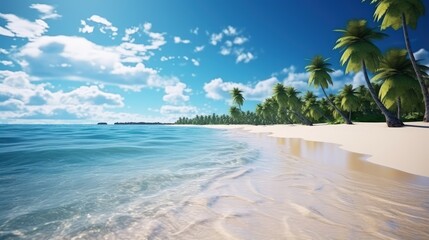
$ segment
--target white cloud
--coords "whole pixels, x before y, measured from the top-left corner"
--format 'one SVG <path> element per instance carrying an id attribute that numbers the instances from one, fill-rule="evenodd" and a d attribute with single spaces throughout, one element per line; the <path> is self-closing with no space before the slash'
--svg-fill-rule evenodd
<path id="1" fill-rule="evenodd" d="M 81 24 L 82 26 L 83 27 L 79 28 L 79 32 L 86 33 L 92 33 L 94 29 L 94 26 L 91 26 L 87 24 L 84 20 L 81 20 Z"/>
<path id="2" fill-rule="evenodd" d="M 176 58 L 173 56 L 162 56 L 160 59 L 162 62 L 172 60 Z"/>
<path id="3" fill-rule="evenodd" d="M 131 37 L 131 36 L 139 31 L 139 28 L 137 27 L 133 27 L 125 29 L 125 35 L 122 39 L 122 41 L 133 42 L 135 41 L 135 39 Z"/>
<path id="4" fill-rule="evenodd" d="M 171 83 L 172 78 L 166 78 L 159 76 L 157 71 L 151 68 L 146 67 L 142 62 L 150 58 L 150 51 L 159 48 L 160 41 L 155 44 L 146 45 L 124 42 L 117 46 L 106 47 L 98 45 L 84 38 L 67 36 L 43 36 L 24 45 L 15 56 L 18 62 L 24 70 L 29 73 L 35 78 L 55 79 L 58 78 L 83 81 L 93 81 L 96 79 L 102 79 L 104 83 L 118 85 L 132 85 L 140 87 L 146 86 L 161 87 Z M 52 68 L 52 66 L 57 66 L 59 62 L 70 65 L 67 69 Z"/>
<path id="5" fill-rule="evenodd" d="M 30 8 L 35 9 L 41 13 L 42 13 L 41 18 L 42 19 L 55 19 L 60 17 L 62 16 L 58 14 L 53 6 L 45 4 L 34 4 L 30 5 Z"/>
<path id="6" fill-rule="evenodd" d="M 1 61 L 0 62 L 0 63 L 6 66 L 13 66 L 13 62 L 11 61 L 3 60 Z"/>
<path id="7" fill-rule="evenodd" d="M 100 32 L 104 33 L 108 33 L 105 31 L 110 31 L 111 37 L 114 38 L 117 34 L 118 28 L 112 25 L 112 23 L 105 18 L 98 15 L 92 15 L 91 17 L 87 19 L 87 20 L 91 21 L 100 25 L 100 29 L 99 27 Z"/>
<path id="8" fill-rule="evenodd" d="M 225 35 L 230 36 L 236 36 L 238 34 L 236 28 L 232 27 L 233 26 L 229 26 L 222 31 Z"/>
<path id="9" fill-rule="evenodd" d="M 14 37 L 27 38 L 31 40 L 37 38 L 41 36 L 46 32 L 49 27 L 47 23 L 41 19 L 37 19 L 33 22 L 24 19 L 12 14 L 4 14 L 0 13 L 0 18 L 1 18 L 7 21 L 5 28 L 0 28 L 0 34 L 6 36 L 10 37 Z"/>
<path id="10" fill-rule="evenodd" d="M 226 56 L 226 55 L 230 55 L 232 50 L 233 49 L 229 48 L 222 46 L 221 49 L 220 54 Z"/>
<path id="11" fill-rule="evenodd" d="M 180 37 L 176 36 L 174 38 L 174 43 L 179 44 L 179 43 L 188 44 L 190 43 L 190 40 L 182 39 Z"/>
<path id="12" fill-rule="evenodd" d="M 199 31 L 199 28 L 197 27 L 195 28 L 190 30 L 191 33 L 195 35 L 198 35 Z"/>
<path id="13" fill-rule="evenodd" d="M 223 35 L 222 33 L 218 33 L 218 34 L 213 33 L 211 36 L 210 40 L 210 44 L 214 45 L 214 46 L 218 44 L 218 43 L 222 41 Z"/>
<path id="14" fill-rule="evenodd" d="M 361 71 L 357 73 L 353 76 L 352 81 L 352 83 L 350 84 L 352 84 L 354 88 L 358 87 L 362 85 L 365 85 L 366 87 L 366 83 L 363 72 Z M 344 83 L 343 84 L 344 86 Z"/>
<path id="15" fill-rule="evenodd" d="M 421 61 L 418 63 L 425 65 L 429 67 L 429 53 L 426 49 L 422 48 L 415 52 L 414 51 L 414 55 L 416 59 L 416 60 Z"/>
<path id="16" fill-rule="evenodd" d="M 34 84 L 29 80 L 29 76 L 23 72 L 0 71 L 0 96 L 7 100 L 0 102 L 0 120 L 11 122 L 30 120 L 34 122 L 36 120 L 45 121 L 46 119 L 57 120 L 74 120 L 79 119 L 87 121 L 125 120 L 129 121 L 132 118 L 142 118 L 142 116 L 110 111 L 124 107 L 124 98 L 120 95 L 102 91 L 98 86 L 82 86 L 67 92 L 61 91 L 51 91 L 48 84 Z"/>
<path id="17" fill-rule="evenodd" d="M 238 63 L 242 62 L 247 63 L 254 59 L 255 58 L 253 54 L 249 52 L 245 52 L 237 51 L 236 54 L 236 63 Z"/>
<path id="18" fill-rule="evenodd" d="M 308 81 L 310 74 L 307 72 L 298 72 L 293 64 L 292 66 L 284 68 L 280 73 L 274 73 L 273 76 L 283 77 L 283 83 L 284 85 L 293 87 L 299 91 L 299 92 L 303 93 L 308 90 L 313 92 L 320 97 L 324 97 L 324 96 L 320 88 L 316 88 L 308 85 Z M 343 70 L 335 70 L 330 74 L 332 78 L 333 85 L 328 87 L 326 90 L 327 93 L 337 93 L 339 89 L 340 89 L 346 84 L 353 84 L 354 86 L 358 86 L 364 84 L 363 79 L 363 74 L 359 73 L 352 75 L 345 75 Z"/>
<path id="19" fill-rule="evenodd" d="M 203 45 L 199 46 L 196 46 L 194 50 L 194 52 L 200 52 L 204 50 L 205 46 Z"/>
<path id="20" fill-rule="evenodd" d="M 204 90 L 206 93 L 206 97 L 212 99 L 216 100 L 229 99 L 230 97 L 230 91 L 235 87 L 236 87 L 243 91 L 243 95 L 246 100 L 262 100 L 272 95 L 272 91 L 274 84 L 278 83 L 278 79 L 274 77 L 268 79 L 257 82 L 254 86 L 250 85 L 245 85 L 241 83 L 231 82 L 224 82 L 221 78 L 217 78 L 212 80 L 208 83 L 204 83 Z"/>
<path id="21" fill-rule="evenodd" d="M 163 96 L 163 100 L 168 103 L 177 104 L 189 101 L 189 96 L 185 95 L 186 93 L 190 93 L 192 89 L 187 88 L 186 84 L 181 82 L 179 82 L 174 85 L 168 86 L 165 87 L 165 95 Z"/>
<path id="22" fill-rule="evenodd" d="M 145 24 L 144 22 L 143 28 L 144 26 L 144 31 L 150 31 L 152 27 L 152 24 L 148 22 L 146 22 Z"/>
<path id="23" fill-rule="evenodd" d="M 97 15 L 93 15 L 87 20 L 90 20 L 94 22 L 99 23 L 106 26 L 112 26 L 112 23 L 105 18 L 101 17 Z"/>
<path id="24" fill-rule="evenodd" d="M 237 45 L 241 45 L 248 41 L 248 39 L 244 37 L 235 37 L 233 43 Z"/>
<path id="25" fill-rule="evenodd" d="M 9 54 L 9 51 L 5 49 L 1 48 L 0 47 L 0 52 L 1 54 L 5 54 L 5 55 Z"/>
<path id="26" fill-rule="evenodd" d="M 1 25 L 0 28 L 0 35 L 1 35 L 9 37 L 15 37 L 15 34 L 7 29 L 2 27 Z"/>
<path id="27" fill-rule="evenodd" d="M 250 51 L 245 49 L 243 46 L 249 39 L 243 36 L 239 36 L 239 33 L 236 28 L 232 27 L 233 26 L 229 26 L 224 29 L 219 33 L 212 33 L 210 37 L 210 44 L 215 46 L 220 43 L 220 49 L 219 53 L 224 56 L 230 55 L 235 56 L 236 63 L 248 63 L 256 58 L 254 54 Z"/>
<path id="28" fill-rule="evenodd" d="M 286 74 L 286 76 L 283 80 L 283 84 L 287 86 L 290 86 L 295 88 L 302 92 L 303 91 L 307 90 L 309 88 L 308 85 L 309 73 L 305 72 L 296 72 L 296 68 L 293 66 L 288 67 L 290 68 L 286 68 L 282 70 L 283 74 Z"/>
<path id="29" fill-rule="evenodd" d="M 200 64 L 200 62 L 199 61 L 195 59 L 191 59 L 192 63 L 196 66 L 199 66 Z"/>

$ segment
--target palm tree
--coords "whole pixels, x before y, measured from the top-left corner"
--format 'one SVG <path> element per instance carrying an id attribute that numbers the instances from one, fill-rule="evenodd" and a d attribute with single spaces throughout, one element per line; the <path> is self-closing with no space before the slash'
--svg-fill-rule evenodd
<path id="1" fill-rule="evenodd" d="M 345 29 L 335 30 L 344 34 L 337 40 L 334 49 L 340 48 L 344 50 L 340 61 L 342 65 L 347 64 L 345 73 L 363 71 L 367 86 L 373 99 L 385 117 L 388 127 L 401 127 L 405 124 L 399 119 L 384 106 L 376 94 L 374 89 L 370 82 L 367 70 L 375 71 L 377 69 L 381 53 L 379 49 L 372 43 L 372 39 L 383 39 L 386 35 L 367 27 L 367 20 L 351 20 Z"/>
<path id="2" fill-rule="evenodd" d="M 236 87 L 234 87 L 231 92 L 232 100 L 234 105 L 235 104 L 241 111 L 241 107 L 243 104 L 245 99 L 242 94 L 242 90 Z"/>
<path id="3" fill-rule="evenodd" d="M 423 95 L 425 106 L 425 112 L 423 120 L 425 122 L 429 122 L 429 95 L 428 86 L 426 86 L 422 73 L 419 69 L 418 65 L 411 47 L 408 31 L 408 25 L 415 30 L 419 18 L 425 14 L 425 7 L 422 0 L 372 0 L 371 3 L 377 3 L 374 15 L 375 20 L 378 21 L 382 20 L 381 30 L 391 27 L 395 30 L 397 30 L 402 27 L 406 48 L 419 84 Z"/>
<path id="4" fill-rule="evenodd" d="M 304 96 L 303 98 L 304 102 L 304 111 L 307 116 L 317 121 L 322 117 L 324 117 L 327 121 L 331 121 L 331 119 L 324 114 L 322 110 L 318 101 L 317 102 L 317 97 L 313 92 L 309 91 L 307 91 Z"/>
<path id="5" fill-rule="evenodd" d="M 359 98 L 356 91 L 351 84 L 346 84 L 343 88 L 340 93 L 341 99 L 341 107 L 345 110 L 349 112 L 349 119 L 351 119 L 351 113 L 357 109 L 358 109 L 359 105 Z"/>
<path id="6" fill-rule="evenodd" d="M 331 64 L 327 62 L 328 60 L 319 55 L 314 57 L 311 61 L 310 65 L 306 66 L 306 71 L 310 73 L 309 81 L 308 83 L 316 88 L 321 87 L 322 91 L 330 104 L 341 116 L 347 124 L 352 124 L 351 120 L 337 107 L 335 105 L 331 100 L 330 102 L 324 88 L 328 88 L 328 86 L 333 84 L 332 79 L 329 73 L 335 72 L 330 68 Z"/>
<path id="7" fill-rule="evenodd" d="M 241 114 L 241 110 L 237 107 L 236 106 L 232 106 L 231 108 L 230 106 L 229 112 L 232 118 L 237 121 L 239 120 Z"/>
<path id="8" fill-rule="evenodd" d="M 281 114 L 283 112 L 287 113 L 289 109 L 290 110 L 297 116 L 304 125 L 311 125 L 311 122 L 307 119 L 298 111 L 295 110 L 298 106 L 295 99 L 292 99 L 289 97 L 296 98 L 298 97 L 296 96 L 298 92 L 295 92 L 295 96 L 293 96 L 289 93 L 287 91 L 288 89 L 289 88 L 280 83 L 277 83 L 273 88 L 273 92 L 274 96 L 273 96 L 277 102 L 279 106 L 278 110 Z"/>
<path id="9" fill-rule="evenodd" d="M 380 66 L 376 73 L 377 73 L 373 78 L 374 81 L 381 83 L 379 95 L 381 99 L 388 109 L 396 104 L 397 108 L 397 117 L 400 118 L 401 106 L 401 100 L 410 99 L 414 96 L 419 95 L 419 85 L 413 67 L 412 63 L 407 57 L 407 50 L 393 49 L 386 53 L 380 62 Z M 428 67 L 418 64 L 419 71 L 423 72 L 422 76 L 427 76 L 425 70 L 429 69 Z"/>
<path id="10" fill-rule="evenodd" d="M 285 92 L 287 97 L 287 103 L 288 107 L 297 118 L 305 125 L 312 126 L 312 122 L 301 113 L 302 106 L 302 102 L 300 98 L 298 96 L 299 93 L 295 88 L 291 87 L 284 87 Z"/>

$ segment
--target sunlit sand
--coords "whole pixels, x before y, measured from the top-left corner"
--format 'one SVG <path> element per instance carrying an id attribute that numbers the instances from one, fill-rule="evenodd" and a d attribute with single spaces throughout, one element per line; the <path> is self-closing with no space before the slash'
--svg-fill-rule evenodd
<path id="1" fill-rule="evenodd" d="M 427 140 L 429 136 L 429 124 L 416 122 L 406 124 L 407 126 L 403 128 L 388 128 L 385 123 L 356 123 L 353 125 L 327 125 L 323 124 L 317 125 L 311 127 L 299 125 L 281 125 L 265 126 L 237 125 L 207 126 L 212 128 L 233 129 L 242 129 L 254 133 L 268 133 L 272 136 L 287 138 L 299 138 L 314 141 L 339 144 L 341 148 L 354 152 L 368 155 L 367 161 L 399 170 L 410 173 L 429 177 L 429 157 Z"/>

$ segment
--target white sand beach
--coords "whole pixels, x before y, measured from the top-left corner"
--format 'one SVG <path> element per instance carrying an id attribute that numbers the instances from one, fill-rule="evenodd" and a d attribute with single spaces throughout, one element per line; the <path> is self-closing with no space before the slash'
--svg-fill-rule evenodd
<path id="1" fill-rule="evenodd" d="M 417 175 L 429 177 L 429 147 L 428 143 L 429 135 L 429 124 L 420 122 L 406 123 L 407 126 L 402 128 L 388 128 L 385 123 L 356 123 L 352 125 L 334 125 L 318 124 L 314 126 L 290 125 L 255 126 L 251 125 L 212 125 L 207 127 L 211 128 L 232 129 L 241 129 L 254 133 L 267 133 L 271 136 L 285 138 L 298 138 L 306 140 L 330 143 L 339 144 L 342 149 L 353 152 L 369 155 L 367 161 Z"/>

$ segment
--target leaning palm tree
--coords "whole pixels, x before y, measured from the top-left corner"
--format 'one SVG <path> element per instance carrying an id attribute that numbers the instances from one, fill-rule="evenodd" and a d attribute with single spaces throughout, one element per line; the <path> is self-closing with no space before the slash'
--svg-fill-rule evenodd
<path id="1" fill-rule="evenodd" d="M 320 87 L 325 96 L 328 100 L 329 104 L 338 112 L 347 124 L 352 124 L 351 120 L 331 101 L 330 102 L 325 90 L 328 86 L 333 84 L 332 79 L 329 73 L 335 72 L 330 68 L 331 64 L 327 62 L 328 60 L 319 55 L 314 57 L 311 61 L 310 65 L 306 66 L 306 71 L 310 73 L 309 81 L 308 83 L 316 88 Z"/>
<path id="2" fill-rule="evenodd" d="M 373 99 L 385 117 L 388 127 L 401 127 L 405 124 L 385 107 L 378 97 L 368 77 L 368 70 L 375 71 L 378 66 L 381 54 L 380 50 L 372 43 L 372 40 L 385 38 L 386 34 L 381 33 L 367 27 L 367 20 L 351 20 L 345 29 L 335 30 L 344 34 L 336 42 L 334 49 L 342 49 L 343 53 L 340 61 L 343 66 L 347 63 L 346 69 L 346 73 L 351 72 L 357 72 L 362 71 L 368 88 Z"/>
<path id="3" fill-rule="evenodd" d="M 359 98 L 356 91 L 351 84 L 346 84 L 343 88 L 340 93 L 341 99 L 341 108 L 349 112 L 349 119 L 351 119 L 351 113 L 357 109 L 358 109 L 359 105 Z"/>
<path id="4" fill-rule="evenodd" d="M 321 118 L 323 117 L 328 121 L 332 121 L 329 117 L 324 114 L 316 95 L 312 92 L 311 91 L 307 91 L 304 96 L 303 98 L 304 102 L 304 113 L 309 117 L 317 121 Z"/>
<path id="5" fill-rule="evenodd" d="M 298 98 L 298 92 L 292 87 L 285 87 L 282 83 L 278 83 L 274 86 L 273 90 L 274 96 L 278 103 L 280 107 L 281 108 L 289 110 L 302 122 L 302 124 L 310 126 L 314 124 L 300 112 L 302 105 L 301 99 Z"/>
<path id="6" fill-rule="evenodd" d="M 395 105 L 397 106 L 397 117 L 400 117 L 401 100 L 410 100 L 416 95 L 421 97 L 419 84 L 414 71 L 412 63 L 407 57 L 407 50 L 393 49 L 386 53 L 380 62 L 380 66 L 372 80 L 381 84 L 379 95 L 381 99 L 388 109 Z M 426 72 L 429 68 L 423 65 L 418 64 L 418 68 L 422 76 L 427 76 Z"/>
<path id="7" fill-rule="evenodd" d="M 419 68 L 413 52 L 412 50 L 408 32 L 408 25 L 415 30 L 419 18 L 425 14 L 425 7 L 422 0 L 371 0 L 371 3 L 377 3 L 374 15 L 375 20 L 378 21 L 382 20 L 381 29 L 382 30 L 392 27 L 395 31 L 402 27 L 406 47 L 415 74 L 419 83 L 424 100 L 425 106 L 425 112 L 423 120 L 425 122 L 429 122 L 429 94 L 428 87 L 425 83 L 424 78 Z"/>
<path id="8" fill-rule="evenodd" d="M 231 94 L 233 103 L 234 104 L 241 110 L 241 106 L 243 105 L 245 99 L 242 94 L 243 92 L 243 91 L 236 87 L 235 87 L 231 90 Z"/>

